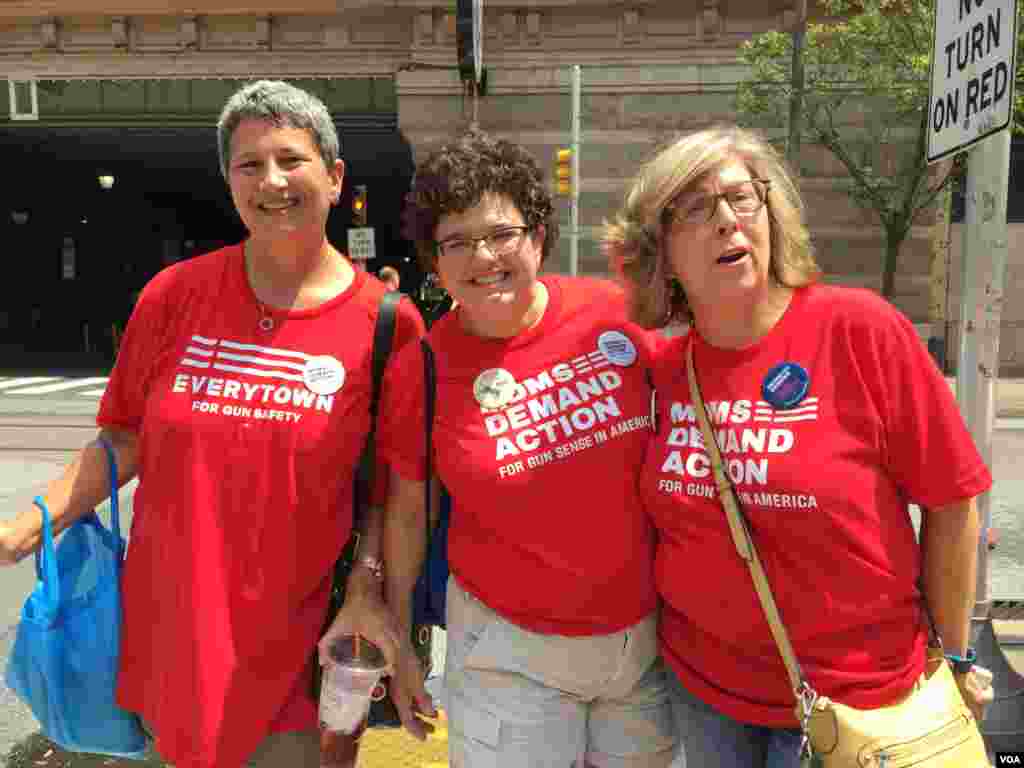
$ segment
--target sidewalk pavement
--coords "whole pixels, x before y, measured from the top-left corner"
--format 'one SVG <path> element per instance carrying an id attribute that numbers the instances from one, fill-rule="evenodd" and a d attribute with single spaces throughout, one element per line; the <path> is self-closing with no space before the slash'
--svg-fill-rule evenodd
<path id="1" fill-rule="evenodd" d="M 995 397 L 997 405 L 997 416 L 1004 418 L 1024 418 L 1024 378 L 1005 378 L 997 380 Z"/>
<path id="2" fill-rule="evenodd" d="M 1024 418 L 1024 378 L 1001 378 L 996 381 L 994 397 L 996 402 L 995 409 L 997 418 Z M 956 390 L 956 377 L 946 377 L 954 394 Z"/>

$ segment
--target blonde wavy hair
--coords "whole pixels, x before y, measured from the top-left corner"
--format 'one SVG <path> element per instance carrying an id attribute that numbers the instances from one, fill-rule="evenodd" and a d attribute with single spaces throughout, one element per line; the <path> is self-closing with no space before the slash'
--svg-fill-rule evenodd
<path id="1" fill-rule="evenodd" d="M 815 282 L 822 273 L 815 260 L 798 189 L 778 152 L 760 134 L 732 125 L 718 125 L 677 138 L 642 166 L 628 189 L 622 206 L 613 219 L 604 223 L 602 245 L 613 271 L 624 279 L 630 298 L 634 320 L 648 328 L 662 327 L 674 321 L 690 322 L 692 318 L 686 296 L 667 263 L 666 235 L 671 224 L 671 208 L 674 201 L 727 161 L 740 160 L 753 176 L 771 181 L 766 201 L 770 230 L 770 277 L 779 284 L 794 288 Z"/>

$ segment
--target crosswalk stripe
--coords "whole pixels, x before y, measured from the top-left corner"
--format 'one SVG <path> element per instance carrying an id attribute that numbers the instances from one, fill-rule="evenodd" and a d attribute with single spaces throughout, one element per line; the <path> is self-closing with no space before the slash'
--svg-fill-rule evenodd
<path id="1" fill-rule="evenodd" d="M 99 398 L 102 397 L 106 390 L 105 388 L 99 389 L 89 390 L 77 393 L 79 396 Z"/>
<path id="2" fill-rule="evenodd" d="M 35 386 L 24 389 L 15 389 L 8 394 L 30 395 L 47 394 L 107 382 L 109 377 L 91 377 L 87 378 L 66 380 L 52 384 L 44 384 L 40 386 Z"/>
<path id="3" fill-rule="evenodd" d="M 22 377 L 0 382 L 0 389 L 4 390 L 22 386 L 57 380 L 59 377 L 48 376 L 50 377 L 40 376 L 42 377 Z"/>

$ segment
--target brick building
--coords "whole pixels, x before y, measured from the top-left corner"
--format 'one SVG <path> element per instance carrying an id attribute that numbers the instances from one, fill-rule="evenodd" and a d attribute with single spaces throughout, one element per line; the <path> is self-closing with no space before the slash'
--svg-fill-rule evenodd
<path id="1" fill-rule="evenodd" d="M 417 154 L 467 126 L 474 109 L 456 70 L 455 3 L 424 0 L 250 0 L 242 4 L 213 0 L 202 7 L 166 0 L 8 0 L 0 3 L 0 82 L 0 136 L 0 151 L 9 182 L 0 188 L 0 237 L 9 260 L 23 264 L 33 287 L 0 281 L 0 349 L 75 349 L 98 346 L 108 324 L 126 315 L 130 295 L 162 264 L 243 236 L 217 168 L 213 123 L 226 96 L 244 80 L 263 76 L 287 78 L 321 95 L 337 120 L 349 173 L 345 185 L 366 184 L 381 259 L 413 271 L 410 246 L 397 233 L 398 212 Z M 580 64 L 583 72 L 580 222 L 580 272 L 606 273 L 595 239 L 600 223 L 617 206 L 624 184 L 638 163 L 675 132 L 734 118 L 733 92 L 743 73 L 736 50 L 751 34 L 790 26 L 796 5 L 790 0 L 484 0 L 483 48 L 488 90 L 475 107 L 481 128 L 523 142 L 550 166 L 556 149 L 569 141 L 569 65 Z M 843 168 L 820 148 L 804 145 L 802 182 L 819 256 L 829 280 L 879 288 L 883 247 L 882 230 L 845 196 Z M 932 228 L 923 221 L 903 248 L 895 301 L 915 322 L 927 322 Z M 1024 304 L 1011 300 L 1024 290 L 1024 235 L 1013 225 L 1001 347 L 1003 372 L 1024 372 Z M 948 305 L 955 330 L 960 247 L 954 224 Z M 328 225 L 331 238 L 343 245 L 350 214 L 342 204 Z M 110 190 L 97 184 L 100 175 L 115 177 Z M 566 269 L 568 247 L 553 268 Z"/>

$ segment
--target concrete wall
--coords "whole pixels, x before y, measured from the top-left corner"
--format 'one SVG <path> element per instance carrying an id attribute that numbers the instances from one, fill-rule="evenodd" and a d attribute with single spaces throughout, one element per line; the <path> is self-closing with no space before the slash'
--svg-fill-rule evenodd
<path id="1" fill-rule="evenodd" d="M 1008 227 L 1008 252 L 1006 273 L 1003 289 L 1004 300 L 1001 309 L 1001 331 L 999 343 L 999 374 L 1005 376 L 1024 376 L 1024 223 L 1010 223 Z M 962 224 L 953 224 L 950 241 L 950 279 L 947 346 L 947 356 L 955 363 L 960 340 L 959 327 L 963 259 Z"/>

